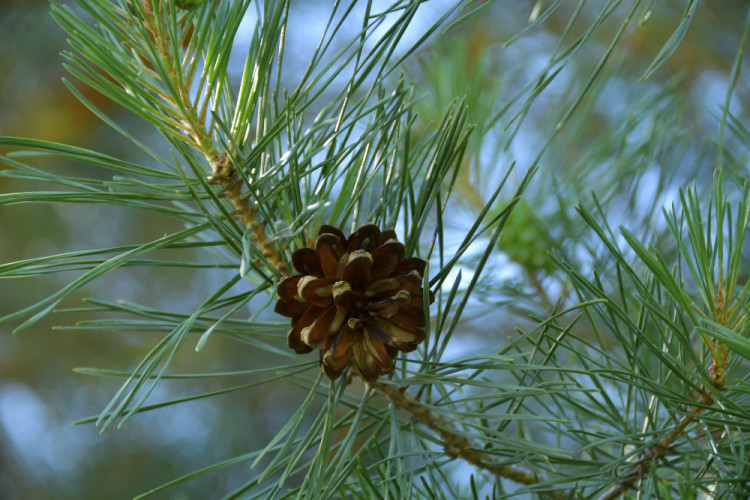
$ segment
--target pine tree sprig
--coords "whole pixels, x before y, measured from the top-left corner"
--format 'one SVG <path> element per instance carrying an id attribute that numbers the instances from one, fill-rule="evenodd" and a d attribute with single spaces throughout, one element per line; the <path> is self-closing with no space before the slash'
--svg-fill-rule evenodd
<path id="1" fill-rule="evenodd" d="M 37 257 L 27 242 L 16 262 L 0 263 L 0 278 L 62 281 L 55 293 L 0 317 L 27 329 L 52 312 L 77 316 L 73 323 L 52 328 L 107 339 L 126 335 L 142 357 L 112 368 L 79 368 L 76 373 L 112 379 L 121 385 L 99 415 L 74 421 L 107 429 L 139 418 L 148 432 L 159 411 L 234 393 L 246 412 L 232 420 L 259 426 L 268 397 L 278 404 L 267 431 L 217 448 L 214 464 L 191 462 L 192 472 L 144 492 L 138 499 L 199 481 L 218 494 L 208 475 L 221 472 L 225 498 L 511 498 L 520 494 L 540 498 L 739 496 L 748 476 L 750 285 L 745 267 L 750 206 L 744 166 L 750 139 L 743 109 L 729 106 L 748 89 L 740 77 L 750 18 L 741 27 L 723 108 L 711 110 L 719 125 L 716 165 L 707 165 L 696 117 L 683 89 L 696 83 L 692 74 L 664 76 L 682 61 L 676 51 L 702 16 L 697 0 L 687 1 L 681 13 L 656 2 L 533 2 L 528 6 L 459 0 L 429 12 L 423 0 L 345 0 L 315 7 L 316 22 L 294 18 L 306 9 L 289 0 L 76 0 L 52 3 L 52 15 L 71 39 L 64 65 L 85 89 L 64 83 L 84 106 L 135 148 L 112 154 L 46 141 L 0 136 L 0 146 L 20 149 L 0 155 L 11 190 L 0 194 L 0 208 L 56 204 L 108 207 L 115 239 Z M 369 355 L 385 363 L 383 372 L 366 374 L 347 358 L 331 382 L 318 354 L 299 356 L 319 343 L 305 322 L 306 345 L 291 346 L 288 323 L 273 312 L 287 312 L 295 330 L 307 280 L 282 284 L 300 265 L 297 251 L 317 253 L 318 234 L 354 233 L 369 222 L 387 235 L 397 262 L 409 258 L 408 291 L 357 308 L 354 326 L 396 315 L 396 298 L 410 308 L 392 331 L 369 329 L 354 341 L 383 341 Z M 154 276 L 153 296 L 178 287 L 160 282 L 155 271 L 168 268 L 191 283 L 177 294 L 118 301 L 108 295 L 130 293 L 112 273 L 138 270 Z M 665 43 L 639 27 L 671 11 Z M 342 284 L 349 256 L 327 267 L 327 279 Z M 120 219 L 158 238 L 114 231 Z M 69 236 L 78 245 L 100 235 L 86 227 Z M 498 12 L 510 21 L 485 32 L 479 29 Z M 79 308 L 64 301 L 83 293 L 94 295 Z M 194 369 L 217 350 L 223 356 L 208 368 Z M 704 169 L 717 171 L 711 190 Z M 346 279 L 367 274 L 353 265 Z M 273 307 L 284 294 L 290 309 Z M 94 282 L 116 280 L 104 292 Z M 39 166 L 63 160 L 62 169 Z M 646 59 L 632 58 L 634 46 Z"/>
<path id="2" fill-rule="evenodd" d="M 448 456 L 461 459 L 481 470 L 526 486 L 534 486 L 540 482 L 534 475 L 513 466 L 493 464 L 490 455 L 477 451 L 482 448 L 456 432 L 445 418 L 426 409 L 402 389 L 379 381 L 371 381 L 366 383 L 370 389 L 384 397 L 396 407 L 408 413 L 411 418 L 430 429 L 440 437 L 445 452 Z M 567 494 L 562 491 L 539 490 L 545 497 L 557 500 L 567 498 Z"/>

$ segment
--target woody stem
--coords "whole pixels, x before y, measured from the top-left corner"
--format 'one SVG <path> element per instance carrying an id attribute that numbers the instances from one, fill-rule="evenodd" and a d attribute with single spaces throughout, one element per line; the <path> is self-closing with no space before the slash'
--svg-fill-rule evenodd
<path id="1" fill-rule="evenodd" d="M 216 156 L 211 159 L 213 174 L 210 178 L 211 182 L 223 187 L 222 196 L 231 202 L 235 209 L 235 217 L 251 231 L 251 240 L 261 252 L 272 268 L 276 269 L 284 276 L 289 276 L 289 271 L 282 256 L 267 236 L 265 232 L 265 222 L 259 221 L 256 215 L 258 207 L 250 204 L 249 198 L 242 193 L 243 184 L 242 179 L 232 164 L 226 152 L 223 156 Z"/>
<path id="2" fill-rule="evenodd" d="M 673 429 L 663 438 L 649 447 L 640 463 L 635 467 L 631 473 L 608 490 L 598 500 L 614 500 L 631 488 L 651 470 L 651 464 L 663 457 L 676 440 L 683 434 L 685 430 L 690 424 L 698 421 L 697 415 L 706 410 L 702 407 L 693 407 L 694 415 L 684 415 Z M 713 404 L 713 398 L 710 393 L 706 392 L 701 399 L 700 403 L 704 405 L 709 405 Z"/>
<path id="3" fill-rule="evenodd" d="M 251 204 L 247 196 L 242 194 L 243 182 L 238 172 L 232 164 L 227 153 L 220 153 L 210 131 L 206 127 L 205 119 L 198 109 L 198 101 L 193 102 L 190 97 L 190 77 L 182 74 L 182 67 L 171 59 L 171 44 L 179 42 L 170 39 L 163 20 L 157 16 L 150 1 L 142 1 L 143 14 L 149 36 L 158 49 L 162 64 L 170 70 L 170 84 L 177 92 L 179 102 L 167 94 L 163 96 L 174 112 L 176 122 L 180 124 L 184 133 L 183 140 L 200 151 L 209 162 L 212 170 L 211 182 L 223 188 L 222 195 L 235 207 L 235 216 L 245 227 L 250 229 L 252 242 L 259 249 L 272 268 L 279 270 L 284 275 L 288 275 L 288 270 L 281 255 L 265 233 L 265 223 L 257 218 L 257 207 Z"/>
<path id="4" fill-rule="evenodd" d="M 397 407 L 405 411 L 414 419 L 427 427 L 441 438 L 446 454 L 454 458 L 459 458 L 471 464 L 480 469 L 520 484 L 531 486 L 539 482 L 534 476 L 527 472 L 512 466 L 493 464 L 491 458 L 486 454 L 476 450 L 481 448 L 477 445 L 458 433 L 452 424 L 443 417 L 432 412 L 425 408 L 409 395 L 393 386 L 374 381 L 367 381 L 367 385 L 375 392 L 386 398 Z M 541 493 L 549 498 L 557 500 L 566 498 L 566 494 L 561 491 L 545 491 Z"/>

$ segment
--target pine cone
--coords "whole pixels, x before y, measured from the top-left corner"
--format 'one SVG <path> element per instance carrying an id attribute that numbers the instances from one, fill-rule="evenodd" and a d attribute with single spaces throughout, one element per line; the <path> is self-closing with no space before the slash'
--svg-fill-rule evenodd
<path id="1" fill-rule="evenodd" d="M 300 355 L 319 348 L 321 369 L 331 379 L 338 378 L 353 357 L 356 367 L 365 379 L 372 380 L 394 369 L 393 360 L 398 351 L 411 352 L 425 339 L 422 279 L 426 263 L 417 257 L 404 259 L 405 249 L 392 230 L 382 232 L 374 224 L 364 224 L 347 239 L 341 231 L 331 226 L 322 225 L 314 248 L 303 248 L 294 252 L 292 259 L 295 269 L 300 273 L 282 280 L 277 287 L 279 298 L 274 311 L 292 319 L 292 327 L 288 333 L 288 345 Z M 434 301 L 434 295 L 429 291 L 430 304 Z"/>

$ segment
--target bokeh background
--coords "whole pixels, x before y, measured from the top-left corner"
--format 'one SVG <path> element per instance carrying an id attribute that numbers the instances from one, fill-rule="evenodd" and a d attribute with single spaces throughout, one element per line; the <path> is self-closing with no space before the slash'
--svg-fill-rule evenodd
<path id="1" fill-rule="evenodd" d="M 703 184 L 712 177 L 718 121 L 748 9 L 745 0 L 707 0 L 702 2 L 683 41 L 664 66 L 646 81 L 638 80 L 677 25 L 687 1 L 655 1 L 648 20 L 634 19 L 596 88 L 570 126 L 561 132 L 542 162 L 542 170 L 510 224 L 494 284 L 507 290 L 502 300 L 491 295 L 475 308 L 464 328 L 463 341 L 478 338 L 481 319 L 510 297 L 520 326 L 527 312 L 553 301 L 560 288 L 545 252 L 576 237 L 576 231 L 560 230 L 577 200 L 593 189 L 627 213 L 652 218 L 653 208 L 674 198 L 675 188 L 693 180 Z M 276 384 L 159 410 L 101 435 L 93 425 L 70 425 L 73 421 L 99 413 L 120 385 L 120 380 L 74 374 L 74 366 L 131 370 L 154 342 L 154 333 L 146 331 L 126 335 L 63 328 L 76 322 L 76 312 L 56 314 L 19 335 L 11 335 L 11 325 L 0 324 L 0 499 L 129 498 L 191 470 L 262 447 L 286 419 L 304 393 Z M 418 107 L 426 122 L 438 118 L 453 99 L 466 94 L 472 120 L 480 126 L 458 185 L 461 217 L 469 218 L 485 204 L 493 176 L 514 160 L 522 173 L 533 160 L 555 124 L 550 118 L 571 103 L 573 94 L 589 79 L 617 27 L 605 25 L 529 110 L 523 121 L 509 124 L 511 114 L 496 118 L 500 109 L 545 66 L 577 2 L 566 2 L 541 26 L 507 47 L 503 44 L 527 24 L 542 1 L 497 2 L 481 16 L 430 40 L 407 64 L 406 69 L 424 98 Z M 59 52 L 67 49 L 64 32 L 53 23 L 44 0 L 0 0 L 0 134 L 68 143 L 134 161 L 141 161 L 128 142 L 103 124 L 72 96 L 61 81 L 66 75 Z M 159 235 L 172 223 L 149 214 L 97 206 L 0 205 L 0 263 L 75 250 L 144 241 Z M 65 306 L 86 307 L 80 300 L 89 296 L 147 304 L 161 304 L 186 313 L 227 275 L 221 269 L 185 272 L 127 268 L 75 295 Z M 218 335 L 199 353 L 185 347 L 171 367 L 176 372 L 224 371 L 262 367 L 265 361 Z M 0 280 L 0 316 L 17 310 L 60 288 L 76 271 L 43 277 Z M 288 52 L 301 59 L 321 28 L 308 20 L 326 18 L 329 2 L 296 2 Z M 163 498 L 208 498 L 241 482 L 249 464 L 167 493 Z M 126 112 L 81 85 L 77 85 L 95 105 L 155 145 L 160 141 Z M 209 380 L 204 383 L 168 381 L 158 387 L 151 400 L 156 401 L 220 387 Z M 30 163 L 61 174 L 104 175 L 75 163 L 34 158 Z M 747 119 L 748 85 L 741 79 L 729 109 L 741 119 Z M 415 33 L 451 3 L 437 0 L 425 6 L 423 18 L 415 20 Z M 41 189 L 45 186 L 1 178 L 0 193 Z M 604 2 L 592 2 L 580 21 L 582 29 Z M 664 146 L 658 155 L 649 153 L 652 138 Z M 236 63 L 242 68 L 242 40 L 238 40 Z M 565 197 L 550 203 L 553 192 Z M 737 165 L 747 163 L 740 150 Z"/>

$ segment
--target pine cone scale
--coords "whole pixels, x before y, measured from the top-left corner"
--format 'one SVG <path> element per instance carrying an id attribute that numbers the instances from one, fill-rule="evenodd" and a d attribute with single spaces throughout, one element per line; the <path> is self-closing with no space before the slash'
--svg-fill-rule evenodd
<path id="1" fill-rule="evenodd" d="M 326 341 L 330 335 L 330 328 L 338 310 L 334 306 L 330 306 L 321 313 L 314 321 L 311 325 L 300 330 L 300 337 L 303 343 L 315 349 L 319 349 L 323 348 Z"/>
<path id="2" fill-rule="evenodd" d="M 304 276 L 298 283 L 297 296 L 307 303 L 320 307 L 324 307 L 333 304 L 332 291 L 335 281 L 334 279 L 324 278 L 319 279 L 313 276 Z"/>
<path id="3" fill-rule="evenodd" d="M 316 241 L 316 250 L 324 276 L 328 278 L 334 278 L 339 275 L 338 272 L 340 259 L 345 252 L 343 245 L 339 237 L 333 234 L 321 234 Z"/>
<path id="4" fill-rule="evenodd" d="M 323 277 L 323 271 L 321 265 L 320 259 L 316 251 L 310 248 L 304 248 L 294 252 L 292 259 L 293 265 L 296 270 L 303 275 L 310 275 L 318 277 Z"/>
<path id="5" fill-rule="evenodd" d="M 380 280 L 390 276 L 398 264 L 403 259 L 405 252 L 405 247 L 400 243 L 390 239 L 386 244 L 376 249 L 372 252 L 373 266 L 374 271 L 371 277 L 372 281 Z"/>
<path id="6" fill-rule="evenodd" d="M 290 301 L 294 300 L 297 295 L 298 282 L 302 279 L 303 275 L 295 275 L 297 276 L 288 277 L 281 280 L 277 288 L 277 292 L 282 301 Z"/>

